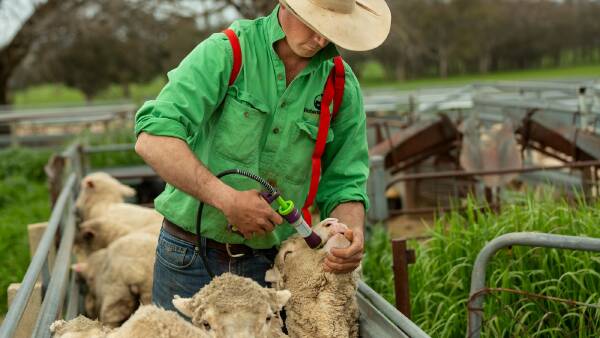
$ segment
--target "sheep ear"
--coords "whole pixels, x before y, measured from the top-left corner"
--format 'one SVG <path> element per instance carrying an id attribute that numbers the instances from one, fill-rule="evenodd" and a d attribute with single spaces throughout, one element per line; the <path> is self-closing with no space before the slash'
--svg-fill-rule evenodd
<path id="1" fill-rule="evenodd" d="M 82 241 L 88 242 L 92 240 L 93 240 L 96 235 L 95 231 L 91 229 L 83 229 L 81 232 L 80 238 L 84 240 Z"/>
<path id="2" fill-rule="evenodd" d="M 291 292 L 288 290 L 280 290 L 282 291 L 277 291 L 275 292 L 276 298 L 276 302 L 278 309 L 276 310 L 281 310 L 286 304 L 289 300 L 291 296 Z"/>
<path id="3" fill-rule="evenodd" d="M 124 185 L 122 185 L 119 187 L 119 191 L 123 197 L 132 197 L 136 195 L 136 191 L 132 188 L 128 186 Z"/>
<path id="4" fill-rule="evenodd" d="M 80 262 L 78 263 L 72 264 L 71 269 L 77 273 L 81 274 L 81 275 L 85 276 L 86 272 L 87 272 L 88 266 L 87 262 Z"/>
<path id="5" fill-rule="evenodd" d="M 275 267 L 273 267 L 273 268 L 266 271 L 265 277 L 265 281 L 273 283 L 275 283 L 281 280 L 281 274 L 279 270 Z"/>
<path id="6" fill-rule="evenodd" d="M 193 314 L 192 305 L 192 298 L 182 298 L 177 295 L 176 294 L 172 302 L 176 309 L 184 315 L 190 318 L 192 318 Z"/>

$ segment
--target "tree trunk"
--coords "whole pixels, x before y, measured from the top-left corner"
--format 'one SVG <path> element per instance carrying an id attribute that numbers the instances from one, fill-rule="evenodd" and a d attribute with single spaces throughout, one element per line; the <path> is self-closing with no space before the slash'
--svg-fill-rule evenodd
<path id="1" fill-rule="evenodd" d="M 439 51 L 439 76 L 443 78 L 447 78 L 448 76 L 448 67 L 449 69 L 448 54 L 446 48 L 440 48 Z"/>
<path id="2" fill-rule="evenodd" d="M 9 104 L 8 95 L 8 84 L 9 76 L 4 76 L 3 73 L 4 73 L 3 69 L 0 69 L 0 106 L 7 105 Z"/>
<path id="3" fill-rule="evenodd" d="M 131 99 L 131 95 L 130 84 L 128 83 L 124 83 L 122 84 L 123 94 L 126 99 Z"/>
<path id="4" fill-rule="evenodd" d="M 484 74 L 489 73 L 491 65 L 491 58 L 490 53 L 483 53 L 485 54 L 481 56 L 479 60 L 479 72 Z"/>

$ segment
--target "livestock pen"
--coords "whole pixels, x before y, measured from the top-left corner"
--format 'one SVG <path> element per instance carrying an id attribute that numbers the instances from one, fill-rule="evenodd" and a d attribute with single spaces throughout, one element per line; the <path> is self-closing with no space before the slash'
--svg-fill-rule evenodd
<path id="1" fill-rule="evenodd" d="M 81 178 L 94 169 L 86 165 L 89 154 L 107 151 L 116 151 L 131 150 L 131 145 L 122 145 L 98 147 L 85 147 L 80 144 L 73 144 L 62 153 L 53 157 L 46 168 L 51 187 L 53 206 L 49 221 L 42 226 L 31 227 L 30 231 L 38 231 L 37 240 L 32 241 L 36 249 L 22 282 L 14 295 L 8 312 L 0 329 L 0 338 L 17 337 L 50 337 L 49 325 L 57 319 L 70 320 L 83 312 L 83 288 L 81 282 L 70 268 L 74 258 L 72 251 L 77 227 L 75 204 Z M 362 337 L 429 337 L 423 331 L 363 282 L 359 283 L 357 298 L 360 311 L 360 333 Z M 131 167 L 108 170 L 115 178 L 138 184 L 145 179 L 157 177 L 148 167 Z"/>

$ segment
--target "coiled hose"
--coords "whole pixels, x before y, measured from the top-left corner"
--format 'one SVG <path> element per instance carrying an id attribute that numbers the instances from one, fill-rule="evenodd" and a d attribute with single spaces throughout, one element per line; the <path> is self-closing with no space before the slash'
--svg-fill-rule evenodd
<path id="1" fill-rule="evenodd" d="M 208 264 L 208 261 L 206 255 L 206 248 L 202 249 L 204 246 L 202 245 L 201 228 L 201 220 L 204 202 L 200 201 L 197 214 L 196 231 L 197 237 L 197 241 L 195 249 L 196 254 L 200 256 L 205 267 L 211 279 L 215 276 Z M 240 169 L 230 169 L 232 170 L 227 170 L 220 173 L 215 176 L 219 179 L 226 176 L 235 174 L 247 177 L 252 179 L 261 184 L 270 194 L 276 194 L 276 189 L 265 180 L 261 177 L 246 170 Z"/>

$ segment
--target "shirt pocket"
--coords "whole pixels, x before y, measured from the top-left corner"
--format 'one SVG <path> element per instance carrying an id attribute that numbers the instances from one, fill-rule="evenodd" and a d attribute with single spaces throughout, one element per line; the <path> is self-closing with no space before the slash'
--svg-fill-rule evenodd
<path id="1" fill-rule="evenodd" d="M 305 114 L 303 119 L 295 123 L 292 127 L 293 132 L 291 142 L 293 151 L 288 152 L 288 156 L 287 160 L 289 164 L 290 169 L 287 176 L 292 183 L 309 185 L 311 175 L 312 157 L 315 148 L 319 127 L 319 122 L 318 115 L 315 117 L 311 116 L 307 117 Z M 332 142 L 334 138 L 333 130 L 330 128 L 327 135 L 325 150 L 328 144 Z"/>
<path id="2" fill-rule="evenodd" d="M 232 96 L 228 95 L 223 105 L 222 113 L 215 127 L 215 134 L 213 143 L 215 151 L 229 160 L 244 164 L 251 164 L 258 161 L 259 155 L 261 137 L 264 129 L 267 117 L 266 113 L 255 108 L 250 104 Z"/>

